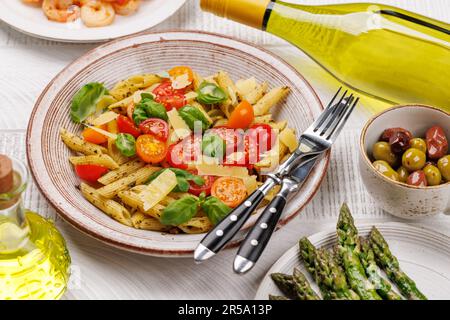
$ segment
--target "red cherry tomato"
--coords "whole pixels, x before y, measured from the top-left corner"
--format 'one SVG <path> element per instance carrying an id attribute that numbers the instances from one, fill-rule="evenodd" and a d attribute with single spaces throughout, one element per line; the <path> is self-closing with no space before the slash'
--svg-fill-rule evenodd
<path id="1" fill-rule="evenodd" d="M 188 163 L 196 161 L 201 153 L 201 137 L 196 137 L 192 135 L 175 144 L 170 145 L 168 150 L 167 159 L 168 164 L 172 167 L 182 169 L 188 169 Z"/>
<path id="2" fill-rule="evenodd" d="M 174 108 L 179 109 L 184 106 L 185 106 L 187 102 L 184 93 L 186 92 L 182 89 L 173 89 L 170 81 L 165 81 L 155 88 L 152 92 L 156 95 L 155 100 L 165 106 L 168 111 Z"/>
<path id="3" fill-rule="evenodd" d="M 139 126 L 139 130 L 144 134 L 149 134 L 154 136 L 158 139 L 162 141 L 167 141 L 169 133 L 169 127 L 167 122 L 161 119 L 157 118 L 149 118 L 142 122 Z"/>
<path id="4" fill-rule="evenodd" d="M 75 170 L 80 179 L 93 183 L 97 182 L 98 179 L 109 171 L 108 168 L 102 166 L 96 165 L 75 165 Z"/>
<path id="5" fill-rule="evenodd" d="M 190 181 L 190 186 L 188 192 L 194 195 L 199 196 L 203 191 L 207 197 L 211 192 L 211 188 L 214 182 L 215 178 L 212 176 L 202 176 L 205 182 L 204 185 L 200 186 L 195 183 L 196 182 Z"/>
<path id="6" fill-rule="evenodd" d="M 220 138 L 224 140 L 226 144 L 226 155 L 229 155 L 237 151 L 238 147 L 241 143 L 243 140 L 243 134 L 240 134 L 238 130 L 233 129 L 226 126 L 220 126 L 209 129 L 208 132 L 211 133 L 217 134 Z"/>
<path id="7" fill-rule="evenodd" d="M 126 133 L 131 134 L 133 137 L 138 138 L 141 133 L 134 123 L 134 122 L 129 119 L 128 117 L 121 115 L 119 115 L 117 119 L 117 123 L 118 131 L 121 133 Z"/>
<path id="8" fill-rule="evenodd" d="M 248 134 L 253 137 L 256 137 L 256 142 L 258 146 L 259 152 L 261 154 L 267 151 L 271 150 L 271 149 L 275 143 L 275 137 L 276 139 L 275 133 L 269 124 L 254 124 L 248 129 Z"/>

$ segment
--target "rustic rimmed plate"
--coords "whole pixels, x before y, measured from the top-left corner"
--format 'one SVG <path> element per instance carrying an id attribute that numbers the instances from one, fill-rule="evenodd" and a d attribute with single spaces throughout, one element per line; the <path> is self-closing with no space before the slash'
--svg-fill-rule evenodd
<path id="1" fill-rule="evenodd" d="M 61 23 L 49 21 L 44 14 L 41 8 L 24 4 L 21 0 L 2 0 L 2 8 L 0 11 L 0 19 L 15 29 L 19 31 L 32 36 L 49 40 L 64 42 L 75 42 L 79 43 L 100 42 L 106 41 L 143 31 L 155 26 L 168 18 L 178 10 L 187 0 L 144 0 L 136 13 L 130 16 L 116 16 L 114 23 L 108 26 L 97 28 L 88 28 L 79 20 L 72 23 Z"/>
<path id="2" fill-rule="evenodd" d="M 150 33 L 131 36 L 103 45 L 91 51 L 71 64 L 52 80 L 37 101 L 30 119 L 27 135 L 27 154 L 32 174 L 42 192 L 63 218 L 79 229 L 96 238 L 114 246 L 144 254 L 166 256 L 183 256 L 192 255 L 193 251 L 204 235 L 174 235 L 136 229 L 120 224 L 97 209 L 83 198 L 77 187 L 80 183 L 68 161 L 69 151 L 59 138 L 59 128 L 64 127 L 73 132 L 80 132 L 80 126 L 71 122 L 69 115 L 71 98 L 83 84 L 93 81 L 104 82 L 108 88 L 118 81 L 134 74 L 167 70 L 176 65 L 189 65 L 201 74 L 209 75 L 221 70 L 226 70 L 234 80 L 254 76 L 260 81 L 266 81 L 273 86 L 282 85 L 289 86 L 292 91 L 288 98 L 274 113 L 278 119 L 286 119 L 300 133 L 321 113 L 322 107 L 321 102 L 311 87 L 298 72 L 279 58 L 270 53 L 251 44 L 209 33 L 175 31 L 160 33 Z M 292 219 L 308 202 L 318 189 L 325 174 L 329 159 L 328 154 L 315 168 L 299 192 L 290 202 L 280 223 L 280 227 Z M 243 227 L 247 228 L 254 224 L 257 214 Z M 243 237 L 242 231 L 231 245 L 236 245 Z"/>
<path id="3" fill-rule="evenodd" d="M 387 241 L 392 252 L 398 259 L 401 267 L 416 283 L 418 287 L 429 299 L 446 300 L 450 299 L 450 238 L 435 231 L 416 227 L 401 223 L 384 223 L 375 225 Z M 314 290 L 319 293 L 317 286 L 306 270 L 303 263 L 299 261 L 299 250 L 297 245 L 284 253 L 265 275 L 257 291 L 255 299 L 260 300 L 268 299 L 269 294 L 283 295 L 270 278 L 271 273 L 279 272 L 291 274 L 294 267 L 298 267 L 307 277 Z M 323 232 L 317 233 L 307 238 L 317 247 L 332 248 L 336 243 L 336 230 L 330 230 Z M 373 224 L 357 226 L 360 236 L 368 236 Z"/>

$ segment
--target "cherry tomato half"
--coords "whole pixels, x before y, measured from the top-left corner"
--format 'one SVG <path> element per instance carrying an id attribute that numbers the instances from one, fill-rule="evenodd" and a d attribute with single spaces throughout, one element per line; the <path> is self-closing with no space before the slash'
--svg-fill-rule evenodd
<path id="1" fill-rule="evenodd" d="M 168 72 L 171 77 L 173 78 L 186 74 L 188 75 L 188 81 L 192 82 L 194 78 L 193 70 L 189 67 L 185 66 L 178 66 L 173 68 Z"/>
<path id="2" fill-rule="evenodd" d="M 140 159 L 145 162 L 155 164 L 162 162 L 166 158 L 167 152 L 167 147 L 166 143 L 156 139 L 153 135 L 145 134 L 139 136 L 136 141 L 136 151 Z"/>
<path id="3" fill-rule="evenodd" d="M 208 133 L 213 133 L 218 135 L 221 139 L 225 141 L 226 145 L 226 155 L 229 155 L 237 151 L 238 147 L 241 143 L 243 139 L 243 135 L 238 132 L 238 131 L 233 129 L 226 126 L 217 126 L 219 127 L 215 127 L 208 130 Z"/>
<path id="4" fill-rule="evenodd" d="M 170 145 L 167 156 L 167 161 L 170 166 L 175 168 L 184 169 L 188 169 L 188 163 L 191 162 L 196 161 L 201 153 L 201 137 L 196 137 L 192 135 L 175 144 Z"/>
<path id="5" fill-rule="evenodd" d="M 121 133 L 126 133 L 131 134 L 133 137 L 138 138 L 141 133 L 132 120 L 131 121 L 128 117 L 121 115 L 119 115 L 117 119 L 117 123 L 118 131 Z"/>
<path id="6" fill-rule="evenodd" d="M 165 81 L 155 88 L 153 91 L 156 97 L 155 98 L 156 101 L 164 105 L 168 111 L 174 108 L 179 109 L 184 106 L 185 106 L 187 102 L 184 93 L 186 92 L 182 89 L 176 89 L 178 90 L 173 89 L 170 81 Z"/>
<path id="7" fill-rule="evenodd" d="M 158 139 L 165 142 L 168 138 L 169 132 L 169 126 L 167 122 L 161 119 L 157 118 L 150 118 L 145 120 L 139 125 L 139 127 L 140 131 L 144 134 L 149 134 L 154 136 Z"/>
<path id="8" fill-rule="evenodd" d="M 102 166 L 96 165 L 75 165 L 75 170 L 80 179 L 93 183 L 97 182 L 98 179 L 109 171 L 108 168 Z"/>
<path id="9" fill-rule="evenodd" d="M 258 154 L 262 154 L 265 152 L 270 151 L 275 143 L 276 138 L 276 134 L 270 125 L 261 123 L 259 124 L 253 124 L 247 132 L 247 135 L 251 137 L 250 141 L 255 140 L 258 147 Z"/>
<path id="10" fill-rule="evenodd" d="M 241 202 L 245 200 L 247 193 L 245 185 L 242 180 L 234 177 L 221 177 L 214 181 L 211 190 L 211 195 L 219 199 L 226 205 L 232 208 L 237 207 Z"/>
<path id="11" fill-rule="evenodd" d="M 231 114 L 228 122 L 228 126 L 231 128 L 240 129 L 238 128 L 244 129 L 248 128 L 254 120 L 254 113 L 253 106 L 247 101 L 243 100 L 242 102 L 238 104 Z"/>
<path id="12" fill-rule="evenodd" d="M 102 144 L 108 141 L 107 137 L 91 128 L 87 128 L 83 130 L 82 135 L 83 139 L 88 142 L 96 144 Z M 103 126 L 97 126 L 97 128 L 107 131 L 107 126 L 105 125 L 101 125 Z"/>
<path id="13" fill-rule="evenodd" d="M 196 182 L 190 181 L 190 186 L 188 192 L 194 195 L 198 196 L 203 192 L 204 192 L 206 196 L 210 195 L 212 185 L 215 179 L 213 176 L 202 176 L 205 182 L 204 185 L 200 186 L 195 183 Z"/>

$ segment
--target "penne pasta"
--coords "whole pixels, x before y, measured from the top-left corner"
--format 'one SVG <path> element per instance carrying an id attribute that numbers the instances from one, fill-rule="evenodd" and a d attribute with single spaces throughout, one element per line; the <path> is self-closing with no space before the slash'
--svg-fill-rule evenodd
<path id="1" fill-rule="evenodd" d="M 99 154 L 97 155 L 91 155 L 83 156 L 69 157 L 69 161 L 70 161 L 72 165 L 76 166 L 77 165 L 97 165 L 105 167 L 111 170 L 113 170 L 119 168 L 119 166 L 109 155 L 103 154 Z"/>
<path id="2" fill-rule="evenodd" d="M 118 150 L 114 139 L 108 138 L 108 143 L 107 141 L 108 147 L 108 153 L 115 162 L 119 165 L 121 165 L 128 162 L 130 159 L 130 158 L 125 156 Z"/>
<path id="3" fill-rule="evenodd" d="M 142 221 L 141 221 L 138 228 L 140 229 L 154 231 L 168 231 L 170 228 L 170 226 L 163 225 L 158 219 L 151 217 L 146 216 Z"/>
<path id="4" fill-rule="evenodd" d="M 60 134 L 62 141 L 66 144 L 68 148 L 74 151 L 87 155 L 98 155 L 107 153 L 107 149 L 101 146 L 84 141 L 83 139 L 69 132 L 66 129 L 62 128 L 60 130 Z"/>
<path id="5" fill-rule="evenodd" d="M 271 90 L 258 101 L 254 106 L 254 112 L 255 116 L 259 116 L 268 113 L 270 109 L 283 99 L 288 93 L 290 88 L 286 87 L 278 87 Z"/>
<path id="6" fill-rule="evenodd" d="M 145 163 L 138 159 L 137 159 L 130 161 L 121 165 L 115 170 L 109 172 L 103 176 L 99 179 L 98 178 L 98 182 L 104 185 L 106 185 L 116 181 L 127 176 L 131 174 L 137 170 L 145 166 Z"/>
<path id="7" fill-rule="evenodd" d="M 212 225 L 209 219 L 205 216 L 203 217 L 195 217 L 190 220 L 186 223 L 179 225 L 178 228 L 182 230 L 184 232 L 188 234 L 195 234 L 202 233 L 206 232 L 212 228 Z"/>
<path id="8" fill-rule="evenodd" d="M 128 189 L 136 185 L 138 181 L 141 182 L 145 181 L 149 178 L 151 174 L 160 169 L 159 167 L 152 167 L 146 166 L 132 173 L 125 177 L 115 181 L 102 187 L 97 190 L 99 194 L 106 198 L 110 199 L 116 196 L 120 191 Z"/>
<path id="9" fill-rule="evenodd" d="M 128 226 L 132 226 L 131 215 L 129 211 L 123 206 L 117 202 L 113 200 L 102 197 L 97 191 L 97 190 L 84 183 L 82 183 L 80 187 L 82 193 L 85 198 L 95 206 L 119 222 Z"/>

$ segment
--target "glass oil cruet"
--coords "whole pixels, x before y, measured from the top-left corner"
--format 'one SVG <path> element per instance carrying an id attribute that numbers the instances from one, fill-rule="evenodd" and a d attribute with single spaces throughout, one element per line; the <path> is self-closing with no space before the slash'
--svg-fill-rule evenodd
<path id="1" fill-rule="evenodd" d="M 66 247 L 65 240 L 53 224 L 36 213 L 24 209 L 22 202 L 22 194 L 26 189 L 29 179 L 29 174 L 26 165 L 18 160 L 0 154 L 0 299 L 58 299 L 64 294 L 69 278 L 70 257 Z"/>

